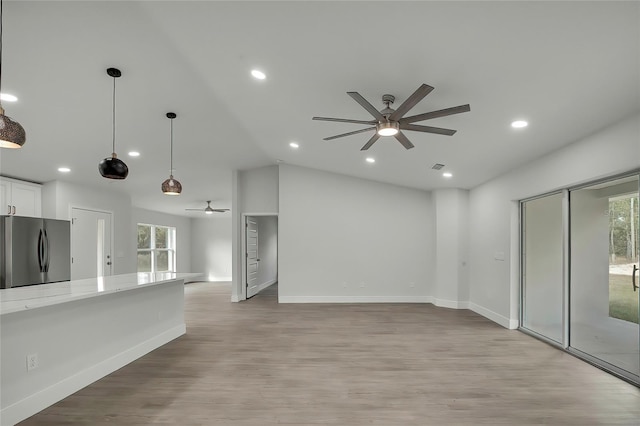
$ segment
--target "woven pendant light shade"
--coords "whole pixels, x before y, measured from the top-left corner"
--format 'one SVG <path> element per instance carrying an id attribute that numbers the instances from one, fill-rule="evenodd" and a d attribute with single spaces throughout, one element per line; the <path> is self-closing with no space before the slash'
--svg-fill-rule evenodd
<path id="1" fill-rule="evenodd" d="M 165 180 L 162 184 L 161 189 L 162 187 L 162 192 L 166 195 L 179 195 L 182 191 L 182 186 L 180 182 L 173 178 L 173 175 L 170 175 L 169 179 Z"/>
<path id="2" fill-rule="evenodd" d="M 26 143 L 26 136 L 24 128 L 17 122 L 5 115 L 5 111 L 0 104 L 0 148 L 8 148 L 13 149 L 20 148 Z M 3 1 L 0 0 L 0 89 L 1 87 L 2 65 L 2 34 L 3 12 Z"/>
<path id="3" fill-rule="evenodd" d="M 0 106 L 0 147 L 5 148 L 20 148 L 26 143 L 26 136 L 24 128 L 20 124 L 4 114 L 4 110 Z"/>

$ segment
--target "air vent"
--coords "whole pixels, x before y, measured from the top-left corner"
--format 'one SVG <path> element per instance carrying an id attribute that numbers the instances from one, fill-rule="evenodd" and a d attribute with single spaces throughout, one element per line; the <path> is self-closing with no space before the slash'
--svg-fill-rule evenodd
<path id="1" fill-rule="evenodd" d="M 432 166 L 432 169 L 437 170 L 439 170 L 443 168 L 444 166 L 444 164 L 441 164 L 437 163 Z"/>

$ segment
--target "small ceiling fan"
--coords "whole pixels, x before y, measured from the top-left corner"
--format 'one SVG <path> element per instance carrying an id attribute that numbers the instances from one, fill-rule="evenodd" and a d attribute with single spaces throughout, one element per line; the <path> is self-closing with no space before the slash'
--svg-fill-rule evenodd
<path id="1" fill-rule="evenodd" d="M 470 105 L 467 104 L 407 117 L 403 116 L 435 88 L 423 83 L 418 89 L 395 110 L 389 107 L 395 100 L 395 96 L 387 94 L 383 95 L 382 100 L 386 106 L 383 110 L 379 111 L 357 92 L 346 92 L 350 96 L 371 114 L 376 120 L 359 120 L 323 117 L 313 117 L 314 120 L 340 122 L 371 125 L 371 127 L 325 138 L 322 140 L 331 140 L 368 131 L 375 130 L 375 133 L 361 149 L 362 151 L 367 150 L 382 136 L 394 136 L 407 150 L 415 147 L 401 130 L 406 130 L 438 134 L 451 136 L 457 132 L 455 130 L 412 124 L 416 122 L 461 113 L 470 111 Z"/>
<path id="2" fill-rule="evenodd" d="M 230 209 L 216 209 L 212 208 L 210 204 L 211 203 L 210 199 L 209 201 L 205 201 L 207 202 L 207 206 L 205 208 L 195 209 L 189 208 L 184 210 L 191 211 L 204 211 L 206 215 L 207 214 L 209 215 L 214 213 L 215 212 L 221 213 L 223 212 L 230 211 Z"/>

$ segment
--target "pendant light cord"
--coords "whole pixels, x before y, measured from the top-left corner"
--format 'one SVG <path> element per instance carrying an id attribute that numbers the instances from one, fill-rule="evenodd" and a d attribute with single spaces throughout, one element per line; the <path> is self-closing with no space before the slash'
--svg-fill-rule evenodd
<path id="1" fill-rule="evenodd" d="M 0 90 L 1 92 L 2 70 L 2 36 L 3 6 L 3 2 L 4 1 L 0 0 Z"/>
<path id="2" fill-rule="evenodd" d="M 172 176 L 173 170 L 172 160 L 173 158 L 173 119 L 170 119 L 170 176 Z"/>
<path id="3" fill-rule="evenodd" d="M 113 117 L 112 124 L 112 155 L 116 156 L 115 155 L 115 140 L 116 118 L 116 79 L 117 78 L 113 77 L 113 95 L 112 116 Z"/>

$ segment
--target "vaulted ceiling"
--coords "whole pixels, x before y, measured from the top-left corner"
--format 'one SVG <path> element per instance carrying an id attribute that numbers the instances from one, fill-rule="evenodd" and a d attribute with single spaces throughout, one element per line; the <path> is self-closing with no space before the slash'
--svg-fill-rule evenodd
<path id="1" fill-rule="evenodd" d="M 445 187 L 470 188 L 640 111 L 640 2 L 414 2 L 344 1 L 328 2 L 110 1 L 5 1 L 2 91 L 18 96 L 18 103 L 3 102 L 7 114 L 26 127 L 28 142 L 21 150 L 0 150 L 0 174 L 41 182 L 62 180 L 129 193 L 136 206 L 178 215 L 211 199 L 216 208 L 230 207 L 232 169 L 244 170 L 283 162 L 426 190 Z M 359 151 L 370 135 L 360 134 L 325 142 L 322 138 L 363 128 L 355 124 L 312 121 L 313 116 L 343 117 L 369 121 L 372 117 L 345 92 L 356 91 L 382 110 L 382 94 L 396 95 L 396 107 L 424 82 L 436 89 L 410 111 L 410 115 L 470 103 L 470 112 L 418 123 L 458 130 L 454 137 L 406 132 L 416 148 L 406 150 L 392 138 L 383 138 L 367 152 Z M 126 181 L 109 181 L 98 175 L 97 162 L 111 154 L 111 102 L 113 81 L 104 71 L 113 65 L 124 73 L 117 83 L 117 153 L 131 168 Z M 178 114 L 174 122 L 174 175 L 185 187 L 180 198 L 161 195 L 160 184 L 169 175 L 169 110 Z M 441 162 L 454 176 L 447 180 L 431 166 Z M 512 129 L 510 122 L 522 118 L 530 123 L 526 129 Z M 267 74 L 266 80 L 253 80 L 249 71 L 258 68 Z M 56 171 L 61 165 L 73 169 L 66 175 Z M 131 149 L 142 153 L 137 159 L 126 156 Z M 301 146 L 294 150 L 288 146 L 293 140 Z M 369 156 L 377 160 L 373 165 L 364 161 Z"/>

